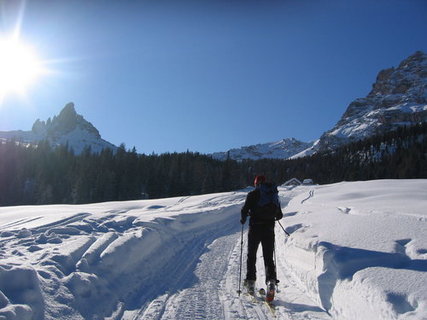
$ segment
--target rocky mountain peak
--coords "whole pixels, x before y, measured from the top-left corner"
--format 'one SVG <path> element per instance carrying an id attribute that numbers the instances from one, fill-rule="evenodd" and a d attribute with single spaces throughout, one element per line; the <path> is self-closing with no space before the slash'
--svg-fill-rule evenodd
<path id="1" fill-rule="evenodd" d="M 77 114 L 75 110 L 74 103 L 71 102 L 67 104 L 66 105 L 61 111 L 58 116 L 58 119 L 63 119 L 64 121 L 71 120 L 77 120 L 78 115 Z"/>
<path id="2" fill-rule="evenodd" d="M 32 130 L 33 133 L 41 135 L 46 135 L 49 137 L 55 137 L 67 134 L 77 129 L 83 130 L 88 132 L 93 135 L 97 138 L 101 138 L 100 137 L 99 131 L 89 122 L 85 120 L 83 116 L 79 115 L 75 110 L 74 103 L 70 102 L 71 103 L 66 104 L 59 114 L 51 119 L 49 118 L 46 122 L 41 120 L 37 119 L 33 125 Z"/>
<path id="3" fill-rule="evenodd" d="M 52 122 L 51 131 L 56 130 L 62 133 L 66 133 L 71 131 L 75 129 L 79 123 L 79 122 L 84 123 L 85 121 L 83 117 L 78 115 L 75 110 L 73 103 L 68 103 L 61 111 L 58 116 L 55 116 Z"/>
<path id="4" fill-rule="evenodd" d="M 405 95 L 404 99 L 412 98 L 418 103 L 423 103 L 427 102 L 427 96 L 416 90 L 409 90 L 416 88 L 422 90 L 426 88 L 427 68 L 427 54 L 420 51 L 417 52 L 401 62 L 397 68 L 394 67 L 380 71 L 374 84 L 371 92 L 369 93 L 368 98 L 373 98 L 377 96 L 392 95 Z"/>
<path id="5" fill-rule="evenodd" d="M 48 140 L 52 146 L 67 145 L 77 154 L 80 154 L 85 148 L 90 147 L 92 152 L 99 152 L 107 148 L 115 151 L 118 147 L 102 139 L 97 129 L 80 115 L 75 111 L 74 103 L 70 102 L 62 109 L 58 115 L 43 121 L 37 119 L 34 123 L 31 131 L 24 131 L 20 130 L 14 131 L 0 132 L 0 139 L 7 140 L 14 139 L 25 143 L 37 145 L 40 140 Z"/>
<path id="6" fill-rule="evenodd" d="M 371 91 L 366 97 L 357 99 L 350 104 L 340 120 L 332 129 L 323 134 L 318 145 L 320 150 L 324 150 L 333 149 L 343 144 L 353 141 L 365 138 L 374 134 L 396 129 L 398 126 L 415 124 L 415 123 L 427 121 L 427 54 L 418 51 L 402 61 L 397 68 L 392 67 L 379 72 Z"/>

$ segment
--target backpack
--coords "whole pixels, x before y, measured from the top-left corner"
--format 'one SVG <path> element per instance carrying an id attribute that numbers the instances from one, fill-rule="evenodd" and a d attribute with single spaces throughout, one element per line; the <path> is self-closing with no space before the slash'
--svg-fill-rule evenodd
<path id="1" fill-rule="evenodd" d="M 258 187 L 259 193 L 259 198 L 254 211 L 255 211 L 253 216 L 258 219 L 265 220 L 274 220 L 276 217 L 279 207 L 280 209 L 280 204 L 278 196 L 278 192 L 277 187 L 269 183 L 262 184 Z"/>

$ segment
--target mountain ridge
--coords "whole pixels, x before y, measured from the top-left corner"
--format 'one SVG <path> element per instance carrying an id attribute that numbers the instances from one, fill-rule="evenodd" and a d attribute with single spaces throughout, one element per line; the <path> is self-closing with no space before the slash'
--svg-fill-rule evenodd
<path id="1" fill-rule="evenodd" d="M 225 152 L 217 152 L 212 154 L 212 158 L 219 160 L 226 160 L 229 158 L 234 160 L 253 159 L 251 160 L 266 159 L 285 159 L 290 157 L 308 148 L 312 143 L 303 142 L 298 140 L 294 138 L 287 138 L 275 142 L 263 143 L 249 146 L 245 146 L 240 148 L 234 148 L 229 150 Z"/>
<path id="2" fill-rule="evenodd" d="M 115 145 L 101 138 L 99 131 L 81 115 L 77 114 L 74 103 L 70 102 L 63 108 L 59 114 L 54 116 L 52 120 L 50 117 L 47 121 L 36 120 L 33 125 L 31 131 L 23 131 L 21 130 L 0 132 L 0 139 L 7 140 L 15 140 L 20 143 L 34 145 L 43 140 L 47 140 L 52 146 L 66 145 L 77 154 L 82 153 L 88 146 L 92 152 L 98 153 L 107 148 L 114 151 L 118 148 Z"/>

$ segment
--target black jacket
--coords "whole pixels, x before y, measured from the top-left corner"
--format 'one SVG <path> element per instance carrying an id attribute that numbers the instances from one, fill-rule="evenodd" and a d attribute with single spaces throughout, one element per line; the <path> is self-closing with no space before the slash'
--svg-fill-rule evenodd
<path id="1" fill-rule="evenodd" d="M 283 214 L 280 206 L 276 208 L 275 219 L 262 219 L 262 209 L 257 206 L 260 196 L 260 191 L 257 187 L 256 189 L 248 193 L 245 203 L 241 210 L 241 220 L 246 222 L 247 217 L 250 216 L 250 220 L 249 225 L 262 224 L 274 224 L 274 220 L 280 220 L 283 216 Z"/>

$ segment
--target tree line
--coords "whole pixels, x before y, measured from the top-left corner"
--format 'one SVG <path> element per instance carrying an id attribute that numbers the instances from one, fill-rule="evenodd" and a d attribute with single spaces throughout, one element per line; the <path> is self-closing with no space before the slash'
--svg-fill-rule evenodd
<path id="1" fill-rule="evenodd" d="M 394 131 L 376 135 L 369 138 L 351 143 L 332 151 L 317 154 L 310 157 L 288 161 L 292 172 L 297 176 L 304 173 L 314 179 L 318 183 L 323 184 L 344 181 L 370 180 L 381 179 L 404 179 L 427 178 L 427 123 L 422 123 L 409 127 L 403 126 Z"/>
<path id="2" fill-rule="evenodd" d="M 397 130 L 346 145 L 333 151 L 318 153 L 313 156 L 290 160 L 281 160 L 273 159 L 236 161 L 229 159 L 225 161 L 215 160 L 210 156 L 192 152 L 156 154 L 148 155 L 138 154 L 135 149 L 126 150 L 124 145 L 120 146 L 117 152 L 106 149 L 100 153 L 92 153 L 89 147 L 82 154 L 76 155 L 67 146 L 51 147 L 47 141 L 40 142 L 37 147 L 24 145 L 16 141 L 0 143 L 0 206 L 16 205 L 67 203 L 72 204 L 154 198 L 201 194 L 236 190 L 251 185 L 255 174 L 263 174 L 278 185 L 294 177 L 300 179 L 310 178 L 320 184 L 349 181 L 394 178 L 427 178 L 427 123 L 408 127 L 402 127 Z"/>

